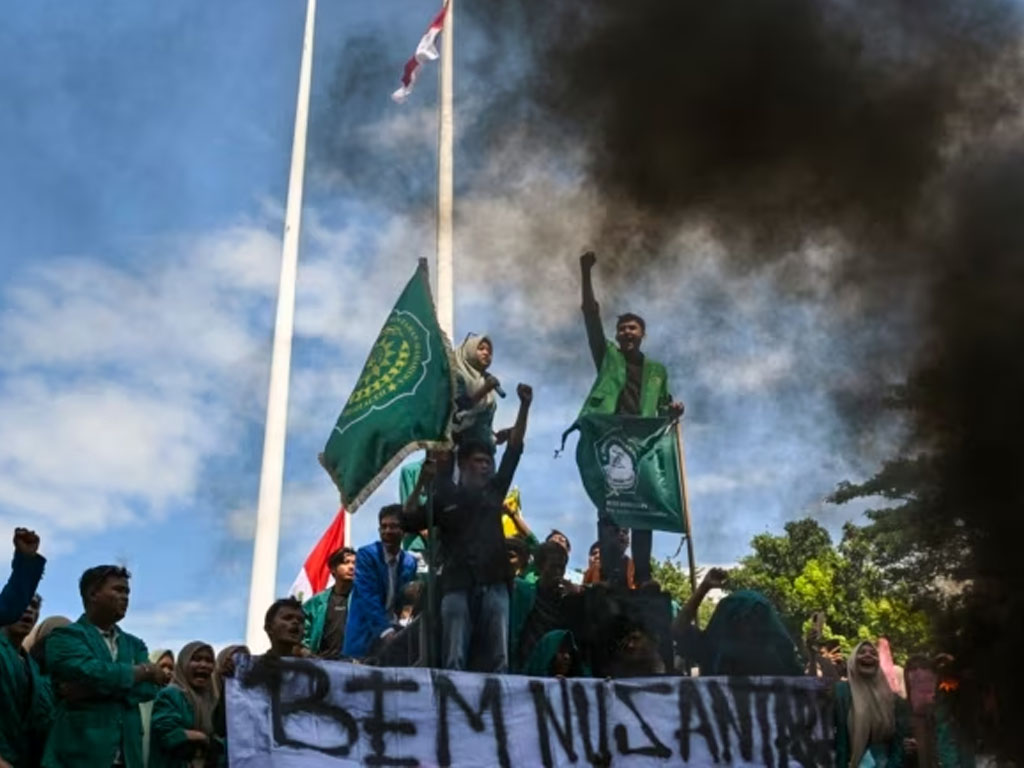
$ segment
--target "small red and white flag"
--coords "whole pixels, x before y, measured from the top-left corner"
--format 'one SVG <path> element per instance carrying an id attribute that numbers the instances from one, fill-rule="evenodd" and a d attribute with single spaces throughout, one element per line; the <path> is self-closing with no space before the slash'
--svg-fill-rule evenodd
<path id="1" fill-rule="evenodd" d="M 445 2 L 441 10 L 431 23 L 418 45 L 414 54 L 405 65 L 401 79 L 402 86 L 392 94 L 392 99 L 398 103 L 403 103 L 411 93 L 420 68 L 425 61 L 433 61 L 439 58 L 439 53 L 436 47 L 436 39 L 443 29 L 447 10 L 447 2 Z"/>
<path id="2" fill-rule="evenodd" d="M 289 591 L 290 595 L 304 601 L 326 588 L 332 579 L 328 564 L 329 556 L 345 545 L 346 512 L 342 507 L 317 544 L 312 549 Z"/>

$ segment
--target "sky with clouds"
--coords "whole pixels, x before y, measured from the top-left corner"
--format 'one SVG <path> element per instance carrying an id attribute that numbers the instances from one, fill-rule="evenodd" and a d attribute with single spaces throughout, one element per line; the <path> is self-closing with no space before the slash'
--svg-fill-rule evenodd
<path id="1" fill-rule="evenodd" d="M 50 560 L 42 589 L 45 614 L 78 615 L 77 577 L 99 562 L 124 562 L 133 572 L 133 603 L 124 625 L 155 647 L 176 647 L 198 635 L 219 645 L 243 637 L 277 276 L 305 2 L 185 1 L 156 5 L 119 1 L 85 4 L 39 0 L 7 8 L 0 38 L 0 142 L 5 160 L 0 187 L 0 531 L 26 524 L 40 531 Z M 704 564 L 734 562 L 747 551 L 750 536 L 810 514 L 834 531 L 859 510 L 829 507 L 822 500 L 838 481 L 869 474 L 899 435 L 898 425 L 864 434 L 846 428 L 832 393 L 856 378 L 852 361 L 876 348 L 885 329 L 865 323 L 856 300 L 815 288 L 814 273 L 830 269 L 827 248 L 798 255 L 806 282 L 798 293 L 783 289 L 785 263 L 753 274 L 724 268 L 716 245 L 698 232 L 681 230 L 654 271 L 612 284 L 596 278 L 607 324 L 617 311 L 636 310 L 648 319 L 647 351 L 668 365 L 673 393 L 687 404 L 685 437 L 697 557 Z M 315 460 L 389 309 L 420 258 L 432 254 L 436 81 L 429 68 L 404 107 L 388 100 L 402 66 L 436 8 L 424 0 L 390 0 L 374 4 L 320 2 L 301 251 L 278 585 L 283 594 L 337 506 L 336 491 Z M 514 92 L 516 51 L 488 71 L 487 37 L 465 16 L 457 27 L 456 337 L 487 330 L 496 341 L 494 372 L 507 384 L 529 381 L 537 390 L 526 452 L 517 477 L 528 522 L 540 535 L 557 526 L 574 542 L 572 566 L 582 566 L 596 523 L 570 457 L 552 457 L 594 375 L 579 312 L 577 255 L 593 243 L 593 206 L 572 153 L 523 143 L 515 114 L 494 125 L 489 75 Z M 391 478 L 354 519 L 354 543 L 373 540 L 376 508 L 396 498 L 396 478 Z M 676 553 L 678 537 L 655 535 L 656 556 Z M 514 418 L 514 397 L 499 406 L 499 425 Z"/>

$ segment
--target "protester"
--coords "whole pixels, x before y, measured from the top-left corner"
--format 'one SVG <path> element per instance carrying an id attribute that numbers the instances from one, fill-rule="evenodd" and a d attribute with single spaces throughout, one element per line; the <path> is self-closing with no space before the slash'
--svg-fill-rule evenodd
<path id="1" fill-rule="evenodd" d="M 456 386 L 455 401 L 456 408 L 453 420 L 453 435 L 457 443 L 470 442 L 482 443 L 493 448 L 496 441 L 493 429 L 493 420 L 496 410 L 495 391 L 501 387 L 499 381 L 487 372 L 493 357 L 493 344 L 488 336 L 469 334 L 455 353 L 455 364 L 454 369 Z"/>
<path id="2" fill-rule="evenodd" d="M 536 645 L 545 634 L 557 629 L 569 629 L 563 609 L 563 599 L 571 587 L 564 579 L 568 558 L 568 554 L 563 545 L 549 538 L 539 549 L 536 557 L 539 576 L 532 600 L 528 600 L 528 605 L 517 606 L 517 612 L 526 608 L 526 617 L 515 616 L 510 618 L 510 632 L 519 632 L 518 649 L 517 655 L 511 659 L 516 668 L 522 668 Z"/>
<path id="3" fill-rule="evenodd" d="M 305 618 L 303 643 L 313 654 L 326 659 L 337 659 L 342 657 L 355 573 L 356 551 L 349 547 L 343 547 L 332 554 L 328 560 L 328 567 L 334 579 L 334 583 L 304 603 Z"/>
<path id="4" fill-rule="evenodd" d="M 44 676 L 48 676 L 45 654 L 47 641 L 54 629 L 65 626 L 72 622 L 69 618 L 62 616 L 52 616 L 45 619 L 36 626 L 25 640 L 23 646 L 30 654 Z"/>
<path id="5" fill-rule="evenodd" d="M 39 766 L 53 715 L 53 701 L 50 683 L 40 672 L 35 662 L 23 647 L 23 642 L 38 620 L 41 599 L 36 594 L 18 621 L 7 625 L 0 630 L 0 766 L 17 768 Z"/>
<path id="6" fill-rule="evenodd" d="M 567 555 L 571 555 L 571 543 L 568 537 L 562 532 L 553 528 L 545 539 L 545 542 L 554 542 L 563 547 Z"/>
<path id="7" fill-rule="evenodd" d="M 562 629 L 549 632 L 538 641 L 522 669 L 525 675 L 539 677 L 581 677 L 586 675 L 581 653 L 571 631 Z"/>
<path id="8" fill-rule="evenodd" d="M 728 575 L 722 568 L 712 568 L 707 573 L 698 588 L 673 622 L 673 634 L 680 647 L 680 655 L 699 666 L 702 676 L 730 675 L 803 676 L 804 667 L 797 654 L 795 645 L 771 602 L 757 591 L 743 590 L 731 593 L 718 603 L 706 629 L 700 631 L 693 624 L 699 605 L 710 590 L 724 586 Z"/>
<path id="9" fill-rule="evenodd" d="M 443 563 L 440 578 L 443 667 L 450 669 L 466 669 L 472 657 L 480 671 L 502 673 L 508 668 L 509 583 L 511 578 L 501 521 L 503 504 L 521 455 L 533 389 L 521 383 L 517 390 L 520 401 L 520 408 L 499 468 L 495 474 L 493 450 L 485 443 L 463 442 L 458 449 L 459 480 L 457 484 L 449 477 L 439 477 L 433 497 L 433 517 L 439 532 Z M 405 530 L 422 530 L 426 525 L 426 508 L 418 503 L 418 490 L 408 497 L 402 523 Z M 435 462 L 426 461 L 416 488 L 422 490 L 432 483 L 437 475 Z"/>
<path id="10" fill-rule="evenodd" d="M 151 728 L 154 700 L 140 703 L 140 713 L 142 721 L 143 735 L 143 754 L 144 762 L 148 767 L 151 742 Z M 173 650 L 163 648 L 159 648 L 149 652 L 149 661 L 165 669 L 169 680 L 173 675 L 175 664 Z"/>
<path id="11" fill-rule="evenodd" d="M 875 643 L 864 641 L 856 646 L 848 660 L 848 680 L 835 685 L 836 764 L 841 768 L 858 768 L 870 764 L 876 768 L 900 768 L 904 761 L 904 736 L 909 734 L 901 733 L 897 723 L 896 710 L 897 699 L 880 668 L 878 651 Z"/>
<path id="12" fill-rule="evenodd" d="M 210 645 L 202 642 L 190 642 L 182 648 L 175 665 L 171 684 L 159 692 L 153 706 L 153 744 L 148 768 L 184 768 L 218 766 L 224 764 L 224 744 L 214 731 L 214 715 L 219 693 L 216 688 L 214 677 L 214 651 Z"/>
<path id="13" fill-rule="evenodd" d="M 360 548 L 356 554 L 355 579 L 344 637 L 343 653 L 346 657 L 360 659 L 379 651 L 378 646 L 396 631 L 404 586 L 416 577 L 417 563 L 414 557 L 401 549 L 402 535 L 402 508 L 399 504 L 382 507 L 378 515 L 380 540 Z"/>
<path id="14" fill-rule="evenodd" d="M 16 528 L 13 535 L 14 551 L 11 574 L 6 584 L 0 592 L 0 626 L 12 624 L 19 621 L 32 600 L 43 574 L 46 559 L 38 553 L 39 537 L 34 531 L 23 528 Z"/>
<path id="15" fill-rule="evenodd" d="M 612 623 L 609 634 L 612 650 L 606 672 L 607 676 L 614 678 L 644 677 L 664 674 L 667 670 L 658 650 L 657 640 L 643 624 L 624 615 L 619 615 Z"/>
<path id="16" fill-rule="evenodd" d="M 530 564 L 530 557 L 528 548 L 526 542 L 517 537 L 509 537 L 505 539 L 509 565 L 514 577 L 526 578 L 526 573 L 527 569 Z"/>
<path id="17" fill-rule="evenodd" d="M 600 582 L 600 542 L 594 542 L 588 551 L 588 561 L 586 570 L 583 579 L 583 584 L 587 585 Z"/>
<path id="18" fill-rule="evenodd" d="M 616 574 L 625 574 L 625 588 L 632 591 L 636 588 L 634 560 L 626 554 L 629 547 L 629 530 L 610 523 L 610 527 L 615 534 L 617 546 L 613 550 L 618 558 L 618 564 L 612 571 Z M 595 542 L 591 547 L 588 557 L 588 567 L 583 578 L 583 584 L 595 584 L 603 581 L 601 565 L 601 542 Z"/>
<path id="19" fill-rule="evenodd" d="M 279 599 L 272 604 L 265 615 L 264 629 L 270 642 L 270 648 L 265 655 L 274 658 L 290 657 L 301 655 L 302 647 L 301 641 L 303 633 L 305 616 L 301 602 L 293 597 Z"/>
<path id="20" fill-rule="evenodd" d="M 88 569 L 81 577 L 79 588 L 85 612 L 76 622 L 54 630 L 47 642 L 47 665 L 57 696 L 55 720 L 47 742 L 43 764 L 47 768 L 71 768 L 116 765 L 139 768 L 143 765 L 141 717 L 138 705 L 155 697 L 159 688 L 169 680 L 165 669 L 149 662 L 146 647 L 142 640 L 119 629 L 118 622 L 126 615 L 129 599 L 129 572 L 121 566 L 104 565 Z"/>
<path id="21" fill-rule="evenodd" d="M 678 418 L 683 412 L 683 404 L 673 401 L 669 395 L 667 372 L 663 365 L 645 357 L 640 348 L 645 335 L 645 321 L 637 315 L 630 313 L 619 316 L 616 325 L 616 342 L 606 340 L 600 315 L 600 307 L 595 298 L 592 283 L 592 271 L 597 258 L 593 252 L 587 252 L 580 257 L 582 277 L 582 307 L 589 345 L 598 375 L 583 407 L 582 413 L 618 414 L 648 417 L 667 416 Z M 620 557 L 616 555 L 616 527 L 611 519 L 599 517 L 598 530 L 602 553 L 603 581 L 625 586 L 625 574 L 619 569 Z M 650 563 L 652 544 L 651 530 L 633 529 L 633 558 L 636 565 L 636 583 L 643 584 L 651 579 Z"/>

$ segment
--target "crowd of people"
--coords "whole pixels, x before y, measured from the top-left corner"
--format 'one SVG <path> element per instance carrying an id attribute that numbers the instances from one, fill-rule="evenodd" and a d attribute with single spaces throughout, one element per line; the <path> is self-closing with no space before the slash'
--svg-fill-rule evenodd
<path id="1" fill-rule="evenodd" d="M 450 578 L 441 598 L 442 667 L 534 676 L 621 678 L 672 675 L 731 676 L 814 676 L 825 679 L 834 693 L 836 766 L 973 766 L 969 739 L 957 726 L 953 713 L 959 685 L 950 657 L 910 654 L 903 669 L 896 665 L 886 638 L 860 641 L 845 658 L 838 642 L 822 636 L 817 618 L 801 648 L 788 633 L 773 605 L 761 593 L 734 590 L 718 601 L 705 628 L 695 626 L 697 610 L 710 591 L 728 587 L 727 572 L 713 567 L 686 604 L 676 607 L 655 581 L 632 589 L 600 580 L 578 585 L 565 579 L 570 543 L 557 530 L 523 554 L 522 542 L 509 542 L 500 561 L 502 600 L 495 600 L 491 583 L 479 588 L 467 575 Z M 226 765 L 226 705 L 222 692 L 245 645 L 230 645 L 217 651 L 209 642 L 192 641 L 180 649 L 148 649 L 144 641 L 119 628 L 129 606 L 130 575 L 122 566 L 102 565 L 85 570 L 78 584 L 84 612 L 75 620 L 55 616 L 39 622 L 42 600 L 37 590 L 45 562 L 35 533 L 17 528 L 11 573 L 0 600 L 0 768 L 103 766 L 191 768 Z M 267 658 L 307 657 L 379 666 L 427 665 L 422 579 L 414 558 L 401 548 L 404 508 L 395 504 L 379 511 L 379 540 L 356 549 L 342 548 L 330 557 L 334 584 L 304 602 L 292 597 L 279 599 L 266 611 Z M 599 567 L 600 548 L 595 541 L 587 568 Z M 674 615 L 669 622 L 658 616 L 664 606 Z"/>
<path id="2" fill-rule="evenodd" d="M 529 385 L 518 385 L 519 412 L 512 427 L 495 431 L 493 423 L 501 383 L 489 372 L 495 347 L 487 335 L 470 335 L 456 352 L 455 450 L 433 452 L 402 482 L 402 501 L 378 510 L 378 539 L 357 549 L 341 548 L 328 559 L 333 583 L 308 599 L 282 598 L 268 608 L 264 624 L 270 648 L 264 659 L 299 656 L 382 666 L 439 666 L 447 669 L 538 676 L 620 678 L 668 675 L 828 677 L 835 690 L 837 766 L 961 766 L 971 759 L 948 715 L 948 675 L 930 659 L 915 656 L 898 676 L 884 641 L 860 642 L 843 662 L 839 648 L 820 635 L 820 621 L 801 652 L 770 602 L 758 593 L 735 590 L 718 602 L 706 628 L 695 625 L 699 607 L 711 591 L 727 587 L 727 573 L 711 568 L 687 603 L 678 606 L 651 576 L 652 530 L 622 528 L 600 510 L 582 584 L 566 579 L 572 542 L 557 529 L 540 542 L 507 498 L 523 450 L 533 391 Z M 37 625 L 42 603 L 37 591 L 44 564 L 36 534 L 18 528 L 11 576 L 0 598 L 0 768 L 224 766 L 227 714 L 222 681 L 235 673 L 235 659 L 249 650 L 238 644 L 219 650 L 199 640 L 179 649 L 153 649 L 119 627 L 129 604 L 130 574 L 121 566 L 101 565 L 83 572 L 79 585 L 84 612 L 76 621 L 54 616 Z M 615 342 L 605 339 L 591 281 L 594 255 L 581 256 L 584 320 L 597 375 L 582 412 L 677 419 L 684 408 L 670 397 L 666 369 L 639 351 L 647 326 L 635 313 L 618 317 Z M 432 564 L 425 579 L 416 547 L 428 541 Z"/>

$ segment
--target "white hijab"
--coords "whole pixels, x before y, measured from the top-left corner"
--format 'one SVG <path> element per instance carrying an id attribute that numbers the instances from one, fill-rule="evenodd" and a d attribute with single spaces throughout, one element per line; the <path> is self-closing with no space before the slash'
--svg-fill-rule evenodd
<path id="1" fill-rule="evenodd" d="M 866 676 L 858 670 L 856 662 L 857 655 L 863 645 L 870 644 L 877 648 L 874 643 L 863 641 L 857 645 L 847 659 L 848 678 L 852 699 L 852 704 L 847 725 L 850 738 L 850 759 L 849 768 L 857 767 L 871 743 L 885 741 L 892 738 L 895 730 L 894 715 L 894 695 L 879 665 L 872 676 Z"/>
<path id="2" fill-rule="evenodd" d="M 493 351 L 493 343 L 487 334 L 476 335 L 470 334 L 455 352 L 455 374 L 464 384 L 467 393 L 471 398 L 484 387 L 487 367 L 480 362 L 478 355 L 478 348 L 482 342 L 487 341 Z M 457 432 L 465 429 L 476 422 L 479 415 L 493 411 L 496 407 L 495 392 L 492 390 L 472 407 L 457 413 L 454 428 Z"/>

